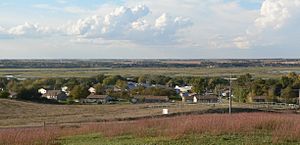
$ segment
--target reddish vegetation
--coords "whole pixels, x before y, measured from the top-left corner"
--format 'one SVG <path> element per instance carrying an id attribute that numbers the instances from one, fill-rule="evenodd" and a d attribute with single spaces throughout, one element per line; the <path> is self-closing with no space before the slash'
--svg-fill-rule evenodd
<path id="1" fill-rule="evenodd" d="M 134 121 L 118 122 L 111 122 L 87 124 L 79 126 L 64 126 L 56 127 L 38 128 L 16 129 L 6 129 L 0 130 L 0 145 L 14 145 L 12 144 L 20 145 L 29 144 L 27 145 L 36 144 L 56 144 L 55 142 L 59 137 L 77 135 L 91 133 L 100 133 L 107 137 L 113 137 L 127 134 L 131 134 L 139 137 L 154 136 L 152 137 L 163 136 L 175 138 L 179 138 L 189 134 L 211 134 L 215 135 L 222 134 L 239 134 L 268 133 L 271 135 L 274 142 L 285 140 L 298 140 L 300 137 L 300 116 L 293 114 L 279 114 L 257 113 L 240 113 L 242 114 L 225 115 L 215 114 L 199 115 L 181 116 L 169 118 L 146 119 Z"/>

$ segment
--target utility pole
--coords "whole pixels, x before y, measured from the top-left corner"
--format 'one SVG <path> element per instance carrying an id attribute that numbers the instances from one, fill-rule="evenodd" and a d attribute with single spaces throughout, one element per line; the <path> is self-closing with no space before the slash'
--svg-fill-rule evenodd
<path id="1" fill-rule="evenodd" d="M 230 74 L 230 79 L 229 80 L 230 84 L 229 93 L 229 114 L 233 113 L 232 112 L 232 79 Z"/>
<path id="2" fill-rule="evenodd" d="M 299 101 L 298 99 L 299 105 L 298 103 L 300 109 L 300 88 L 299 90 L 299 97 L 298 95 L 299 99 L 298 97 Z"/>

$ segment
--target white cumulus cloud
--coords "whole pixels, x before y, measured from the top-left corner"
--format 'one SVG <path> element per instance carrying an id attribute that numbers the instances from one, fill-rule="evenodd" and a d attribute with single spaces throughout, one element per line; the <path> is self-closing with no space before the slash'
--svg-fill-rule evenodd
<path id="1" fill-rule="evenodd" d="M 254 24 L 246 31 L 244 36 L 237 37 L 234 42 L 238 48 L 242 48 L 254 46 L 275 45 L 280 45 L 278 44 L 285 45 L 286 43 L 286 47 L 294 47 L 297 45 L 293 39 L 298 38 L 300 34 L 298 27 L 300 23 L 299 21 L 300 17 L 300 0 L 265 0 L 262 5 L 259 16 L 255 19 Z"/>
<path id="2" fill-rule="evenodd" d="M 20 36 L 35 37 L 39 37 L 45 35 L 47 35 L 51 34 L 52 30 L 48 27 L 44 27 L 37 24 L 33 24 L 26 22 L 25 24 L 19 25 L 11 28 L 7 31 L 9 35 L 16 36 Z"/>
<path id="3" fill-rule="evenodd" d="M 175 41 L 175 35 L 177 31 L 192 24 L 189 19 L 181 17 L 176 17 L 174 18 L 164 13 L 155 20 L 155 22 L 149 22 L 144 18 L 149 15 L 150 11 L 148 7 L 144 5 L 139 5 L 132 8 L 124 7 L 124 6 L 117 8 L 112 12 L 104 16 L 99 15 L 95 15 L 87 18 L 78 20 L 76 23 L 71 26 L 69 30 L 68 29 L 69 34 L 74 34 L 79 37 L 84 38 L 101 38 L 111 40 L 129 40 L 142 43 L 149 42 L 149 43 L 166 41 L 167 40 Z"/>

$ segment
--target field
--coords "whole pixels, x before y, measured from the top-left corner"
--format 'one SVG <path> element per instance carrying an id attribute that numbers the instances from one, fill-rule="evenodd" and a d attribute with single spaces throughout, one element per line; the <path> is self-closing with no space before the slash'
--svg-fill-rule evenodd
<path id="1" fill-rule="evenodd" d="M 42 126 L 44 122 L 49 125 L 62 124 L 78 123 L 91 122 L 98 122 L 116 120 L 128 120 L 138 118 L 150 117 L 155 117 L 161 115 L 163 108 L 168 108 L 170 112 L 174 114 L 187 113 L 199 113 L 203 112 L 204 113 L 210 109 L 222 109 L 219 111 L 226 111 L 226 105 L 219 105 L 215 106 L 207 105 L 186 105 L 179 103 L 171 104 L 140 104 L 134 105 L 130 104 L 106 105 L 51 105 L 31 103 L 10 100 L 0 99 L 0 128 L 13 127 L 36 126 Z"/>
<path id="2" fill-rule="evenodd" d="M 300 72 L 300 67 L 248 67 L 242 68 L 244 67 L 230 68 L 194 68 L 196 67 L 190 68 L 142 68 L 131 68 L 74 68 L 70 69 L 66 68 L 48 69 L 0 69 L 0 77 L 4 77 L 7 75 L 13 75 L 20 78 L 27 78 L 38 77 L 36 78 L 45 77 L 89 77 L 94 76 L 100 74 L 114 75 L 131 76 L 136 76 L 144 74 L 162 75 L 173 76 L 222 76 L 237 75 L 241 75 L 247 73 L 249 73 L 258 77 L 268 78 L 271 77 L 280 77 L 281 75 L 291 71 Z"/>
<path id="3" fill-rule="evenodd" d="M 122 145 L 126 144 L 130 145 L 135 144 L 170 144 L 174 145 L 187 144 L 241 144 L 299 144 L 300 130 L 300 116 L 296 114 L 280 114 L 281 110 L 271 113 L 263 113 L 262 110 L 251 109 L 251 105 L 241 104 L 234 104 L 233 112 L 237 113 L 232 115 L 227 115 L 227 104 L 214 105 L 188 104 L 175 103 L 159 104 L 140 104 L 136 105 L 130 104 L 108 105 L 49 105 L 0 99 L 0 145 L 82 145 L 117 144 Z M 169 115 L 161 115 L 163 108 L 168 108 L 171 114 Z M 252 113 L 241 113 L 243 112 L 254 112 Z"/>
<path id="4" fill-rule="evenodd" d="M 230 115 L 223 114 L 187 115 L 161 118 L 147 119 L 142 119 L 131 121 L 116 121 L 67 126 L 57 126 L 30 128 L 6 129 L 0 130 L 0 145 L 32 145 L 36 144 L 51 145 L 99 145 L 103 144 L 108 145 L 119 145 L 160 144 L 167 144 L 178 145 L 185 144 L 189 145 L 200 144 L 245 144 L 258 145 L 281 144 L 288 144 L 295 145 L 300 143 L 300 115 L 291 114 L 258 113 L 241 113 Z"/>

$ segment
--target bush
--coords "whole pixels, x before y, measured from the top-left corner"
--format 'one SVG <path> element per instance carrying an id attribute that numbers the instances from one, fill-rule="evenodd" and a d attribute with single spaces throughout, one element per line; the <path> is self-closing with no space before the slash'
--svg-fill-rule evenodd
<path id="1" fill-rule="evenodd" d="M 8 98 L 10 94 L 8 94 L 10 93 L 6 91 L 2 91 L 1 93 L 0 91 L 0 98 Z"/>

